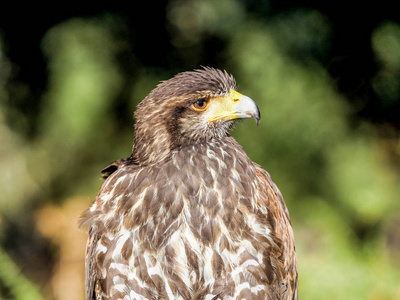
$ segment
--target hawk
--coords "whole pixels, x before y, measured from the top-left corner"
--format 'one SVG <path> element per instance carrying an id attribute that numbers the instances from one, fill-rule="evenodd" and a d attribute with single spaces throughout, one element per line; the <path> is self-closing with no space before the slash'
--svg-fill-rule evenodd
<path id="1" fill-rule="evenodd" d="M 280 192 L 268 173 L 260 166 L 250 160 L 241 146 L 228 133 L 238 119 L 254 118 L 258 124 L 260 117 L 259 109 L 252 99 L 236 91 L 235 79 L 225 71 L 205 67 L 198 70 L 179 73 L 169 80 L 161 82 L 138 106 L 135 115 L 135 131 L 132 155 L 128 158 L 118 160 L 102 170 L 105 181 L 90 208 L 82 214 L 80 226 L 88 226 L 89 234 L 86 251 L 86 299 L 97 299 L 297 299 L 298 275 L 293 233 L 287 208 Z"/>

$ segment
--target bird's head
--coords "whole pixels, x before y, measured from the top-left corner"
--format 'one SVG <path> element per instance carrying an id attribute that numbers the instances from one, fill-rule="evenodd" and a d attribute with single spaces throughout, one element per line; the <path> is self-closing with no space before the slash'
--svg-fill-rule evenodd
<path id="1" fill-rule="evenodd" d="M 237 92 L 235 79 L 225 71 L 207 67 L 203 69 L 180 73 L 168 80 L 162 82 L 139 104 L 135 113 L 135 138 L 133 148 L 133 157 L 140 165 L 158 161 L 167 156 L 173 149 L 197 143 L 205 142 L 215 139 L 219 139 L 227 135 L 237 119 L 254 118 L 258 125 L 260 118 L 260 112 L 254 101 L 248 97 Z"/>

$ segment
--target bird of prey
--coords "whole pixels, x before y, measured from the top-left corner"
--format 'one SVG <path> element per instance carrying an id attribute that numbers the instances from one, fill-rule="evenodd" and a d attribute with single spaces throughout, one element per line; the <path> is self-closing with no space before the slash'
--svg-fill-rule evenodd
<path id="1" fill-rule="evenodd" d="M 87 226 L 89 234 L 86 251 L 86 299 L 128 299 L 297 299 L 298 289 L 297 261 L 294 244 L 294 239 L 288 211 L 280 191 L 263 168 L 250 160 L 243 149 L 228 133 L 238 119 L 254 118 L 258 124 L 260 117 L 259 109 L 252 99 L 236 91 L 235 79 L 225 71 L 208 67 L 197 70 L 179 73 L 172 78 L 162 82 L 139 104 L 135 113 L 135 131 L 132 155 L 128 158 L 118 160 L 102 170 L 105 180 L 91 207 L 81 216 L 81 226 Z"/>

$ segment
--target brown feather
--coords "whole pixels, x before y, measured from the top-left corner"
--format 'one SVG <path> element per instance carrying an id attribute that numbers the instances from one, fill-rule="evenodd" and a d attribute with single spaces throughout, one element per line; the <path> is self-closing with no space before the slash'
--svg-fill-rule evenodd
<path id="1" fill-rule="evenodd" d="M 117 299 L 126 297 L 134 299 L 297 299 L 297 260 L 294 245 L 294 239 L 288 212 L 283 197 L 267 172 L 250 160 L 242 148 L 228 133 L 233 123 L 219 123 L 220 129 L 206 129 L 202 136 L 194 138 L 181 130 L 182 122 L 190 117 L 189 104 L 199 97 L 226 94 L 236 86 L 234 79 L 225 72 L 209 68 L 182 73 L 162 83 L 143 100 L 135 114 L 136 120 L 133 153 L 130 158 L 116 161 L 102 171 L 106 179 L 93 204 L 82 216 L 81 224 L 89 227 L 86 263 L 86 299 Z"/>

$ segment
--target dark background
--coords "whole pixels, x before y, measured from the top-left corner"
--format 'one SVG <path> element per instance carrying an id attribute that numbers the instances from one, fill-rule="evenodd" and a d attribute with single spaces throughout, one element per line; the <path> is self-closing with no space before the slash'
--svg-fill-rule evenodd
<path id="1" fill-rule="evenodd" d="M 129 65 L 130 51 L 134 51 L 136 57 L 144 67 L 152 67 L 163 68 L 174 71 L 180 71 L 199 67 L 196 63 L 184 60 L 171 42 L 174 32 L 169 27 L 166 12 L 168 8 L 168 1 L 142 2 L 140 8 L 121 5 L 106 5 L 96 4 L 95 7 L 72 5 L 56 5 L 46 8 L 46 12 L 40 7 L 25 8 L 17 7 L 1 10 L 0 15 L 0 24 L 6 55 L 16 66 L 17 70 L 13 70 L 13 79 L 28 84 L 32 98 L 21 99 L 18 108 L 28 114 L 35 114 L 40 107 L 40 103 L 31 100 L 37 100 L 47 85 L 46 60 L 40 47 L 42 38 L 52 26 L 75 17 L 95 17 L 110 15 L 122 20 L 123 25 L 116 24 L 114 29 L 129 45 L 129 50 L 120 59 L 121 67 L 128 76 L 135 76 L 135 70 Z M 392 123 L 397 129 L 400 125 L 398 114 L 400 106 L 398 99 L 394 99 L 388 103 L 371 89 L 371 79 L 375 76 L 381 67 L 371 47 L 371 37 L 375 29 L 384 22 L 391 20 L 398 23 L 400 18 L 394 3 L 390 1 L 373 2 L 356 5 L 347 1 L 301 1 L 268 1 L 250 0 L 241 2 L 245 8 L 247 16 L 265 22 L 277 16 L 282 17 L 294 11 L 301 9 L 317 10 L 329 19 L 331 28 L 329 47 L 305 53 L 294 51 L 290 54 L 300 60 L 307 59 L 311 56 L 327 68 L 339 92 L 343 93 L 355 111 L 356 116 L 377 123 Z M 196 47 L 208 48 L 197 59 L 206 65 L 224 65 L 217 56 L 226 46 L 226 41 L 217 36 L 209 35 Z"/>

